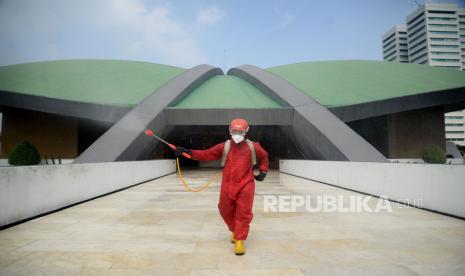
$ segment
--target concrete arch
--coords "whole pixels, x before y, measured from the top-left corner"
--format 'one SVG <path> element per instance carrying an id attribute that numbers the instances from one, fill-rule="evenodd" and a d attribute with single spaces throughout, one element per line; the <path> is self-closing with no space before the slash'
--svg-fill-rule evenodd
<path id="1" fill-rule="evenodd" d="M 292 126 L 293 132 L 300 147 L 307 156 L 318 159 L 333 160 L 376 162 L 387 162 L 387 159 L 375 148 L 331 112 L 313 99 L 309 97 L 286 81 L 266 71 L 254 66 L 248 65 L 244 65 L 239 67 L 230 69 L 227 74 L 240 77 L 258 87 L 274 99 L 293 107 L 294 111 L 294 116 Z"/>
<path id="2" fill-rule="evenodd" d="M 75 159 L 74 163 L 89 163 L 147 159 L 149 154 L 157 145 L 158 141 L 149 141 L 143 132 L 145 128 L 150 128 L 157 134 L 162 135 L 166 126 L 164 108 L 169 105 L 175 103 L 210 77 L 223 74 L 222 70 L 208 65 L 199 65 L 177 76 L 166 84 L 147 97 L 139 104 L 130 111 L 120 120 L 115 124 L 77 158 Z"/>

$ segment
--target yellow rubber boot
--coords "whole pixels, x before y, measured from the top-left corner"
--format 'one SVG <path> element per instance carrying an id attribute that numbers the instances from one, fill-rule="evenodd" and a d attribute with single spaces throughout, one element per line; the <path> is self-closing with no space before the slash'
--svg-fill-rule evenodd
<path id="1" fill-rule="evenodd" d="M 244 241 L 242 240 L 236 240 L 235 243 L 235 247 L 234 251 L 235 255 L 244 255 L 245 253 L 245 248 Z"/>
<path id="2" fill-rule="evenodd" d="M 231 243 L 235 243 L 235 241 L 236 241 L 234 237 L 234 233 L 232 231 L 231 234 L 231 240 L 230 238 L 231 242 Z"/>

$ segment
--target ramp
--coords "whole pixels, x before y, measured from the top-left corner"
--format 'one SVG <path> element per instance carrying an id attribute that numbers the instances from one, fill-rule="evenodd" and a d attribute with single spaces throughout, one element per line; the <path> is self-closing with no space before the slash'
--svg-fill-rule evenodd
<path id="1" fill-rule="evenodd" d="M 196 275 L 224 274 L 231 275 L 298 275 L 329 274 L 406 275 L 428 274 L 461 275 L 465 274 L 465 221 L 418 209 L 394 205 L 392 213 L 332 213 L 300 211 L 280 213 L 263 212 L 264 196 L 281 195 L 337 195 L 345 199 L 361 194 L 272 171 L 264 182 L 256 184 L 254 217 L 247 245 L 247 255 L 240 257 L 234 256 L 227 229 L 221 220 L 217 208 L 219 182 L 203 193 L 187 193 L 174 174 L 104 197 L 66 209 L 8 229 L 0 231 L 0 275 L 29 275 L 37 273 L 49 274 Z M 217 171 L 200 171 L 185 171 L 189 182 L 194 186 L 203 183 Z"/>

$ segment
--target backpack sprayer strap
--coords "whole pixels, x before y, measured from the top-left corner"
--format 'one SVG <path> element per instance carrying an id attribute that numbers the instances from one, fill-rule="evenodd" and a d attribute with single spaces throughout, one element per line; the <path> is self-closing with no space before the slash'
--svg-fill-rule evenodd
<path id="1" fill-rule="evenodd" d="M 224 145 L 222 157 L 221 162 L 221 167 L 224 167 L 226 162 L 227 156 L 229 152 L 231 143 L 231 140 L 227 140 Z"/>
<path id="2" fill-rule="evenodd" d="M 227 140 L 225 143 L 223 150 L 223 153 L 221 161 L 221 166 L 224 167 L 226 163 L 228 153 L 229 153 L 231 145 L 231 140 Z M 254 147 L 253 142 L 248 139 L 245 140 L 251 152 L 252 165 L 255 166 L 257 162 L 256 159 L 256 152 Z"/>

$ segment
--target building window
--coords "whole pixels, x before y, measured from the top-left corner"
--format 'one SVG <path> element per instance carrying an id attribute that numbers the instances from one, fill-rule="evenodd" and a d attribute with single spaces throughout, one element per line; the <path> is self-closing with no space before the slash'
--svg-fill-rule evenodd
<path id="1" fill-rule="evenodd" d="M 419 42 L 414 45 L 411 45 L 413 46 L 408 49 L 412 50 L 418 46 L 426 42 L 426 39 L 423 40 Z"/>
<path id="2" fill-rule="evenodd" d="M 435 10 L 428 10 L 428 13 L 433 14 L 455 14 L 455 11 L 451 11 Z"/>
<path id="3" fill-rule="evenodd" d="M 438 59 L 432 58 L 431 61 L 440 62 L 458 62 L 461 60 L 457 59 Z"/>
<path id="4" fill-rule="evenodd" d="M 393 39 L 385 43 L 384 42 L 384 47 L 387 48 L 391 46 L 393 44 L 394 44 L 396 40 L 395 39 L 394 37 Z"/>
<path id="5" fill-rule="evenodd" d="M 418 22 L 412 26 L 408 26 L 409 33 L 410 31 L 411 33 L 416 27 L 424 24 L 424 20 L 422 20 Z M 411 34 L 410 33 L 408 35 L 409 37 L 413 35 L 415 32 Z M 418 31 L 419 30 L 415 31 L 418 32 Z"/>
<path id="6" fill-rule="evenodd" d="M 439 68 L 456 69 L 460 69 L 460 66 L 433 66 Z"/>
<path id="7" fill-rule="evenodd" d="M 385 56 L 385 59 L 389 59 L 394 56 L 395 58 L 396 51 L 394 51 L 389 54 Z"/>
<path id="8" fill-rule="evenodd" d="M 457 19 L 453 18 L 437 17 L 428 17 L 429 20 L 436 21 L 454 21 Z"/>
<path id="9" fill-rule="evenodd" d="M 464 116 L 445 116 L 445 119 L 464 119 Z"/>
<path id="10" fill-rule="evenodd" d="M 424 37 L 426 33 L 424 31 L 422 34 L 413 39 L 414 40 L 409 41 L 409 44 L 411 44 L 416 41 Z"/>
<path id="11" fill-rule="evenodd" d="M 458 58 L 459 54 L 458 52 L 431 52 L 432 54 L 439 55 L 446 55 L 457 56 Z"/>
<path id="12" fill-rule="evenodd" d="M 413 56 L 418 53 L 422 51 L 426 50 L 427 47 L 425 46 L 417 50 L 410 53 L 410 56 Z"/>
<path id="13" fill-rule="evenodd" d="M 430 45 L 432 49 L 433 48 L 458 48 L 458 45 Z"/>
<path id="14" fill-rule="evenodd" d="M 456 38 L 430 38 L 431 41 L 458 41 L 458 39 Z"/>
<path id="15" fill-rule="evenodd" d="M 457 27 L 457 25 L 451 24 L 427 24 L 432 27 L 448 28 L 451 27 L 449 28 L 453 28 Z"/>
<path id="16" fill-rule="evenodd" d="M 445 134 L 464 134 L 465 132 L 463 131 L 455 131 L 449 130 L 445 132 L 447 133 Z"/>
<path id="17" fill-rule="evenodd" d="M 414 18 L 407 22 L 407 25 L 410 25 L 411 24 L 418 19 L 422 17 L 423 17 L 423 13 L 422 13 L 418 15 Z"/>
<path id="18" fill-rule="evenodd" d="M 445 126 L 452 126 L 457 127 L 464 126 L 464 124 L 462 123 L 446 123 Z"/>
<path id="19" fill-rule="evenodd" d="M 432 34 L 458 34 L 458 32 L 454 31 L 428 31 Z"/>
<path id="20" fill-rule="evenodd" d="M 387 41 L 392 38 L 395 34 L 394 32 L 393 34 L 392 34 L 383 40 L 383 43 Z"/>
<path id="21" fill-rule="evenodd" d="M 383 51 L 385 54 L 389 52 L 394 49 L 396 45 L 395 44 L 393 45 L 387 49 Z"/>
<path id="22" fill-rule="evenodd" d="M 414 37 L 417 33 L 424 32 L 424 29 L 421 29 L 421 28 L 411 33 L 409 33 L 408 37 L 410 38 Z"/>
<path id="23" fill-rule="evenodd" d="M 464 138 L 446 138 L 447 141 L 464 141 Z"/>
<path id="24" fill-rule="evenodd" d="M 412 61 L 412 63 L 417 61 L 421 59 L 426 57 L 427 56 L 426 52 L 425 54 L 423 54 L 416 58 L 410 61 L 411 63 Z"/>

